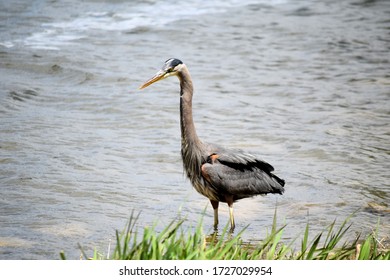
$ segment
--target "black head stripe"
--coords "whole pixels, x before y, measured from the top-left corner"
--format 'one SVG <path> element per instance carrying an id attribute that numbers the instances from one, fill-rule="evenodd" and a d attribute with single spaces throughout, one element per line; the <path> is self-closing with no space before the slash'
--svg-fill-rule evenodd
<path id="1" fill-rule="evenodd" d="M 183 63 L 181 60 L 173 58 L 168 59 L 165 63 L 165 68 L 173 68 L 180 64 L 184 64 Z"/>

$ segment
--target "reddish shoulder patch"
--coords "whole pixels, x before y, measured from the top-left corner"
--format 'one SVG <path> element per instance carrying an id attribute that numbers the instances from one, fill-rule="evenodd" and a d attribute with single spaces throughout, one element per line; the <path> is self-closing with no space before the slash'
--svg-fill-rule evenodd
<path id="1" fill-rule="evenodd" d="M 208 163 L 206 163 L 202 165 L 201 168 L 201 173 L 203 177 L 204 177 L 206 181 L 210 182 L 210 177 L 208 173 L 207 174 L 206 165 Z"/>
<path id="2" fill-rule="evenodd" d="M 219 155 L 217 154 L 213 154 L 209 156 L 210 160 L 212 164 L 216 162 L 215 161 L 219 158 Z"/>

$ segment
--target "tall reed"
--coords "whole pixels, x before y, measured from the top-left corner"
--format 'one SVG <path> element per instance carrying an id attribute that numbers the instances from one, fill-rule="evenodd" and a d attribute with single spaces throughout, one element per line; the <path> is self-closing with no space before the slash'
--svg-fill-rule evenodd
<path id="1" fill-rule="evenodd" d="M 349 260 L 353 259 L 364 260 L 390 260 L 390 249 L 383 247 L 377 238 L 377 231 L 373 232 L 363 239 L 359 236 L 348 242 L 341 243 L 342 240 L 348 240 L 347 235 L 351 225 L 347 225 L 349 217 L 336 229 L 336 220 L 323 231 L 311 239 L 309 221 L 307 224 L 298 251 L 294 248 L 296 239 L 287 244 L 281 240 L 286 226 L 277 227 L 277 216 L 275 212 L 271 230 L 263 240 L 257 243 L 249 243 L 243 242 L 242 237 L 245 228 L 236 234 L 231 234 L 226 226 L 220 234 L 216 232 L 207 236 L 203 233 L 202 218 L 194 229 L 189 228 L 185 230 L 183 226 L 184 219 L 173 220 L 160 233 L 153 227 L 145 227 L 141 235 L 135 227 L 139 216 L 132 213 L 125 231 L 116 231 L 116 245 L 109 259 L 122 260 L 254 260 L 258 259 L 277 260 Z M 96 251 L 91 258 L 82 250 L 85 259 L 105 259 L 104 255 Z M 65 260 L 65 254 L 61 251 L 60 257 Z"/>

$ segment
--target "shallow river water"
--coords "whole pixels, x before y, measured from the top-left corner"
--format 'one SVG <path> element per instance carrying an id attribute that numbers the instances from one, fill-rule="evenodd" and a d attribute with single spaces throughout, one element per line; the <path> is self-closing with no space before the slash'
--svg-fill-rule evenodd
<path id="1" fill-rule="evenodd" d="M 353 213 L 349 238 L 353 239 L 356 233 L 368 234 L 379 225 L 381 239 L 390 237 L 390 2 L 355 0 L 302 1 L 296 0 L 252 1 L 219 0 L 199 6 L 198 1 L 99 1 L 2 0 L 0 4 L 0 259 L 57 259 L 62 249 L 68 258 L 77 259 L 80 255 L 78 243 L 92 254 L 94 248 L 105 252 L 117 229 L 122 231 L 132 212 L 141 212 L 138 227 L 156 224 L 158 230 L 179 216 L 186 218 L 185 226 L 194 226 L 205 210 L 204 229 L 206 234 L 212 232 L 213 212 L 207 199 L 196 193 L 184 176 L 180 157 L 179 86 L 176 79 L 171 78 L 141 91 L 136 89 L 160 68 L 166 59 L 176 56 L 187 64 L 194 80 L 194 117 L 198 135 L 206 141 L 255 152 L 275 167 L 275 173 L 286 180 L 286 194 L 246 199 L 235 204 L 235 215 L 238 231 L 249 225 L 242 238 L 250 242 L 261 240 L 270 229 L 274 212 L 277 207 L 279 225 L 287 224 L 283 238 L 290 240 L 302 235 L 308 221 L 313 234 L 324 229 L 335 219 L 340 223 Z M 227 205 L 220 206 L 221 227 L 228 222 Z"/>

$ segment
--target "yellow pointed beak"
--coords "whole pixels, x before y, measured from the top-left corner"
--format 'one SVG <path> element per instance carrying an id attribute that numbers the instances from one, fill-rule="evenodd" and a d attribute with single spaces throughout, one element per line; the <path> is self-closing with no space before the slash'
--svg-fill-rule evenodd
<path id="1" fill-rule="evenodd" d="M 166 78 L 166 71 L 160 70 L 156 75 L 147 81 L 139 87 L 139 89 L 143 89 L 156 82 L 165 78 Z"/>

